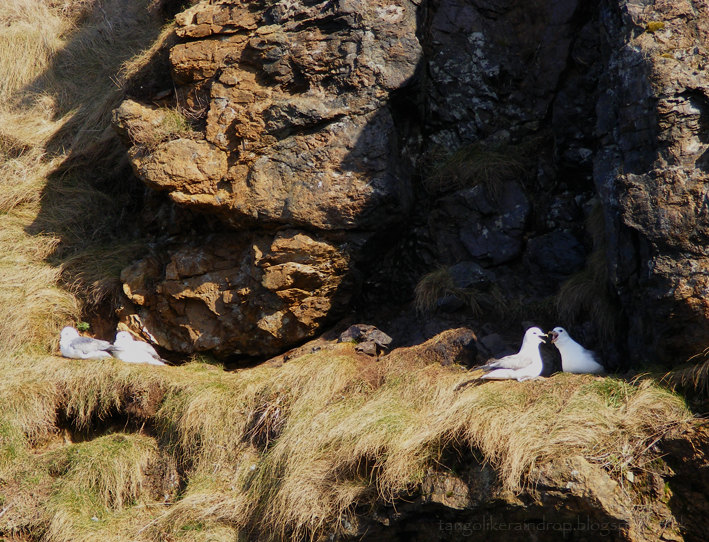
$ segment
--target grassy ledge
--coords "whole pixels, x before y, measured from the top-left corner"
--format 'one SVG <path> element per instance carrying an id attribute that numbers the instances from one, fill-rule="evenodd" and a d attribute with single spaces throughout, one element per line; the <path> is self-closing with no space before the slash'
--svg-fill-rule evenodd
<path id="1" fill-rule="evenodd" d="M 517 491 L 534 482 L 544 466 L 580 455 L 615 476 L 645 466 L 652 457 L 648 444 L 668 430 L 692 419 L 682 399 L 649 381 L 630 383 L 618 379 L 560 374 L 546 380 L 526 383 L 500 382 L 465 387 L 470 376 L 459 368 L 417 363 L 395 352 L 377 363 L 355 353 L 352 345 L 347 344 L 299 358 L 279 367 L 259 367 L 231 373 L 202 363 L 156 369 L 112 362 L 74 361 L 51 357 L 20 357 L 4 363 L 5 381 L 0 389 L 0 478 L 3 503 L 16 503 L 0 520 L 0 533 L 45 533 L 48 541 L 90 540 L 96 537 L 138 540 L 233 540 L 237 533 L 261 530 L 276 539 L 310 538 L 357 522 L 356 510 L 416 493 L 426 474 L 441 468 L 442 457 L 452 450 L 469 449 L 494 468 L 501 488 Z M 30 482 L 39 488 L 28 495 L 22 490 Z"/>

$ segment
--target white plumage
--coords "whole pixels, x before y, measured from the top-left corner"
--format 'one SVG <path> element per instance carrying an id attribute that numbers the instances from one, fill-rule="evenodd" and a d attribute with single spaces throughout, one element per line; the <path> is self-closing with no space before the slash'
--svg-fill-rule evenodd
<path id="1" fill-rule="evenodd" d="M 164 361 L 158 354 L 152 345 L 145 342 L 134 340 L 130 333 L 125 331 L 117 332 L 112 351 L 113 356 L 124 362 L 131 363 L 145 363 L 155 365 L 165 365 Z"/>
<path id="2" fill-rule="evenodd" d="M 107 358 L 112 356 L 107 350 L 110 350 L 112 346 L 110 342 L 93 338 L 80 336 L 77 330 L 71 326 L 67 326 L 62 329 L 60 336 L 60 353 L 65 357 L 75 359 L 86 359 Z"/>
<path id="3" fill-rule="evenodd" d="M 539 347 L 544 340 L 546 335 L 539 327 L 534 327 L 527 329 L 525 333 L 521 347 L 518 353 L 498 359 L 478 368 L 489 372 L 479 378 L 486 379 L 515 379 L 521 381 L 528 380 L 539 376 L 543 369 L 543 364 Z"/>
<path id="4" fill-rule="evenodd" d="M 556 346 L 561 355 L 562 369 L 565 372 L 580 374 L 603 374 L 606 372 L 603 366 L 599 362 L 597 354 L 574 341 L 566 330 L 561 327 L 555 327 L 550 334 L 552 343 Z"/>

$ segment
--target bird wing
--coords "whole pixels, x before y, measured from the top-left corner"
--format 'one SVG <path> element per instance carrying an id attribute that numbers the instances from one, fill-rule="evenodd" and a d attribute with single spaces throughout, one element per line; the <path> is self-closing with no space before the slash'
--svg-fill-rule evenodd
<path id="1" fill-rule="evenodd" d="M 144 351 L 153 357 L 157 359 L 161 358 L 153 346 L 148 343 L 144 342 L 136 341 Z"/>
<path id="2" fill-rule="evenodd" d="M 586 349 L 585 350 L 586 354 L 599 366 L 601 371 L 606 372 L 607 370 L 601 359 L 600 355 L 597 352 Z"/>
<path id="3" fill-rule="evenodd" d="M 532 358 L 520 352 L 520 353 L 509 355 L 489 363 L 479 368 L 484 370 L 505 369 L 521 369 L 533 362 Z"/>
<path id="4" fill-rule="evenodd" d="M 70 342 L 70 347 L 79 352 L 85 354 L 89 354 L 98 351 L 105 351 L 113 346 L 107 341 L 100 340 L 87 337 L 79 337 Z"/>

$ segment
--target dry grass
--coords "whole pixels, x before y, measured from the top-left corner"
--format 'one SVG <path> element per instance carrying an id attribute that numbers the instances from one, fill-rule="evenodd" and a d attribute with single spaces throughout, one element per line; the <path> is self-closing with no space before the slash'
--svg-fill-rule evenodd
<path id="1" fill-rule="evenodd" d="M 185 137 L 189 137 L 193 131 L 191 126 L 187 118 L 180 108 L 165 108 L 156 111 L 156 121 L 152 124 L 146 124 L 140 127 L 133 126 L 129 130 L 129 137 L 134 145 L 141 145 L 150 150 L 154 150 L 159 144 L 170 140 Z"/>
<path id="2" fill-rule="evenodd" d="M 709 347 L 701 353 L 694 356 L 687 360 L 687 364 L 679 367 L 668 372 L 662 377 L 661 381 L 669 386 L 673 389 L 681 389 L 691 394 L 701 397 L 705 397 L 709 396 Z"/>
<path id="3" fill-rule="evenodd" d="M 121 80 L 115 74 L 130 74 L 141 68 L 141 59 L 136 59 L 124 69 L 125 62 L 154 42 L 162 29 L 149 10 L 150 0 L 136 2 L 79 0 L 7 0 L 0 16 L 0 139 L 0 355 L 12 353 L 19 348 L 48 351 L 56 347 L 57 330 L 78 318 L 85 304 L 98 304 L 119 292 L 118 269 L 131 258 L 138 241 L 108 241 L 128 218 L 122 214 L 127 188 L 112 184 L 112 192 L 100 186 L 118 165 L 122 149 L 110 130 L 110 112 L 122 98 Z"/>
<path id="4" fill-rule="evenodd" d="M 556 309 L 561 320 L 572 323 L 593 322 L 602 341 L 609 342 L 616 340 L 621 329 L 622 315 L 620 305 L 610 283 L 606 256 L 605 227 L 601 205 L 596 205 L 586 221 L 586 228 L 593 240 L 594 250 L 587 259 L 585 268 L 572 276 L 563 283 L 556 296 Z"/>
<path id="5" fill-rule="evenodd" d="M 505 313 L 507 303 L 499 289 L 493 285 L 492 287 L 480 288 L 473 287 L 463 288 L 456 286 L 448 267 L 441 267 L 422 276 L 414 289 L 414 306 L 417 312 L 422 313 L 432 312 L 437 309 L 439 300 L 446 296 L 453 296 L 461 300 L 473 315 L 480 316 L 486 311 L 492 315 L 499 315 Z"/>
<path id="6" fill-rule="evenodd" d="M 616 380 L 560 375 L 543 382 L 489 384 L 455 391 L 466 375 L 453 369 L 388 361 L 364 369 L 349 345 L 290 361 L 281 368 L 261 367 L 232 373 L 198 362 L 179 367 L 134 366 L 113 361 L 74 361 L 45 355 L 54 348 L 59 327 L 78 319 L 86 303 L 105 301 L 115 289 L 117 272 L 141 242 L 113 240 L 126 218 L 116 211 L 126 190 L 115 171 L 119 147 L 108 128 L 110 110 L 121 100 L 123 79 L 138 72 L 156 48 L 148 46 L 168 39 L 146 10 L 150 1 L 8 0 L 0 16 L 0 120 L 0 368 L 0 496 L 5 512 L 0 518 L 0 536 L 39 536 L 48 542 L 108 540 L 235 540 L 240 531 L 260 527 L 263 537 L 294 539 L 332 530 L 354 518 L 356 506 L 410 494 L 451 446 L 472 448 L 496 469 L 501 485 L 513 489 L 533 480 L 537 469 L 550 461 L 580 454 L 612 470 L 632 466 L 663 424 L 681 423 L 690 417 L 679 398 L 650 384 L 631 386 Z M 150 470 L 163 457 L 178 464 L 183 489 L 178 498 L 154 496 L 147 487 L 165 474 Z M 495 170 L 517 175 L 521 170 L 507 158 L 489 154 L 473 178 L 453 178 L 453 183 L 484 182 L 494 194 Z M 459 168 L 477 164 L 474 151 L 456 157 Z M 85 436 L 72 443 L 61 440 L 67 432 Z M 184 128 L 179 119 L 166 129 L 171 134 Z M 435 182 L 447 187 L 444 175 Z"/>
<path id="7" fill-rule="evenodd" d="M 467 187 L 482 184 L 486 189 L 488 196 L 493 199 L 498 199 L 502 189 L 502 184 L 506 181 L 523 178 L 528 175 L 529 164 L 520 149 L 510 145 L 499 145 L 493 146 L 480 143 L 474 143 L 463 147 L 452 153 L 436 153 L 428 159 L 432 164 L 430 172 L 423 180 L 423 186 L 427 193 L 437 195 Z"/>
<path id="8" fill-rule="evenodd" d="M 381 499 L 391 500 L 414 493 L 427 473 L 437 468 L 447 449 L 470 449 L 495 468 L 501 485 L 514 490 L 533 481 L 544 465 L 580 455 L 616 474 L 644 464 L 649 444 L 668 428 L 691 420 L 682 400 L 648 381 L 634 384 L 611 378 L 561 374 L 546 380 L 526 383 L 502 382 L 459 388 L 469 377 L 461 371 L 390 356 L 367 369 L 349 344 L 337 348 L 292 360 L 282 367 L 259 367 L 231 373 L 200 363 L 157 369 L 110 362 L 25 357 L 5 362 L 11 383 L 0 387 L 0 434 L 3 438 L 0 480 L 13 482 L 51 470 L 58 484 L 48 489 L 53 505 L 41 520 L 50 540 L 86 540 L 116 531 L 133 540 L 161 540 L 171 536 L 183 540 L 227 540 L 238 531 L 262 527 L 261 537 L 292 540 L 334 530 L 346 522 L 356 522 L 355 508 Z M 67 418 L 74 427 L 89 430 L 130 412 L 156 436 L 112 434 L 42 453 L 30 453 L 31 447 L 51 437 L 59 419 Z M 144 490 L 146 465 L 162 454 L 176 458 L 185 486 L 180 498 L 166 506 L 151 500 Z M 259 426 L 264 414 L 273 418 Z M 5 499 L 20 498 L 12 492 Z"/>

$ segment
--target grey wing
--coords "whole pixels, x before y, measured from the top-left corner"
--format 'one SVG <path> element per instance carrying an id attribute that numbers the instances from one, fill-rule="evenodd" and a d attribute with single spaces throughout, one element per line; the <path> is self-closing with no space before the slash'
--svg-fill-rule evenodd
<path id="1" fill-rule="evenodd" d="M 143 349 L 152 356 L 157 359 L 161 358 L 153 346 L 148 343 L 142 342 L 140 343 Z"/>
<path id="2" fill-rule="evenodd" d="M 525 367 L 533 361 L 526 356 L 518 354 L 513 354 L 493 361 L 479 368 L 484 370 L 503 369 L 520 369 Z"/>
<path id="3" fill-rule="evenodd" d="M 84 354 L 89 354 L 98 351 L 106 350 L 112 347 L 111 343 L 101 340 L 95 339 L 88 337 L 78 337 L 71 342 L 70 345 L 75 350 Z"/>

